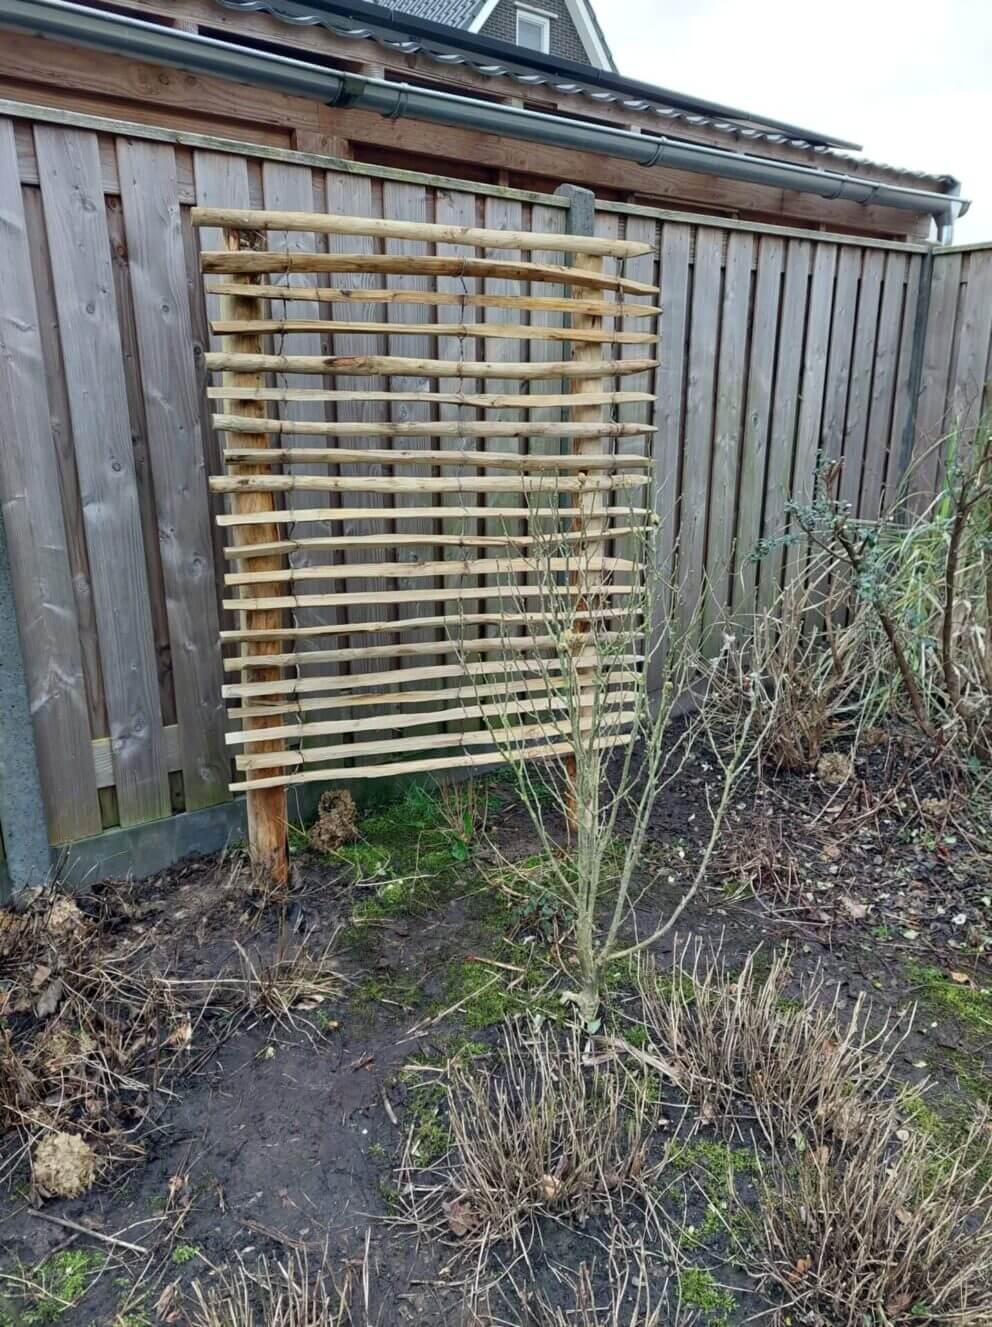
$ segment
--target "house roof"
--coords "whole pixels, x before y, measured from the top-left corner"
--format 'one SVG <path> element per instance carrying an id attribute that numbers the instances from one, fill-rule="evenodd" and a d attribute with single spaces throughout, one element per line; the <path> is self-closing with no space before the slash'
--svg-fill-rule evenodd
<path id="1" fill-rule="evenodd" d="M 486 0 L 392 0 L 383 7 L 391 8 L 397 12 L 415 15 L 433 22 L 460 28 L 468 27 Z"/>
<path id="2" fill-rule="evenodd" d="M 338 37 L 372 41 L 405 54 L 421 54 L 442 64 L 463 64 L 487 78 L 508 80 L 525 87 L 548 86 L 559 92 L 587 97 L 594 105 L 608 103 L 656 116 L 660 133 L 683 125 L 688 132 L 699 125 L 727 136 L 731 144 L 755 151 L 763 143 L 788 145 L 822 154 L 831 160 L 846 160 L 950 188 L 956 183 L 951 176 L 918 171 L 857 156 L 861 145 L 754 113 L 630 79 L 616 73 L 518 47 L 424 15 L 426 11 L 473 10 L 468 25 L 485 0 L 393 0 L 387 4 L 358 0 L 213 0 L 228 10 L 263 11 L 293 26 L 322 26 Z"/>

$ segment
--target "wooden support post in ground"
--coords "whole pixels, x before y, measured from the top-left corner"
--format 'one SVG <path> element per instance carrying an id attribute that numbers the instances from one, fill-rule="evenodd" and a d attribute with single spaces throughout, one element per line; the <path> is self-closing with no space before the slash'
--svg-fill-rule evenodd
<path id="1" fill-rule="evenodd" d="M 590 566 L 602 557 L 605 547 L 602 536 L 607 524 L 608 493 L 590 492 L 579 495 L 573 528 L 584 536 L 576 551 L 578 567 L 574 575 L 580 591 L 576 604 L 576 634 L 580 637 L 590 631 L 589 603 L 581 590 Z M 603 342 L 596 339 L 597 333 L 605 339 L 603 314 L 598 313 L 576 313 L 571 316 L 570 327 L 590 338 L 572 342 L 571 365 L 586 365 L 602 360 Z M 557 191 L 570 199 L 568 233 L 591 236 L 594 232 L 595 198 L 590 191 L 572 186 L 564 186 Z M 574 276 L 570 293 L 574 299 L 586 299 L 590 289 L 582 285 L 581 276 L 588 275 L 593 286 L 602 281 L 604 262 L 602 255 L 577 253 L 572 258 L 571 265 Z M 574 835 L 579 826 L 579 817 L 591 814 L 588 806 L 579 805 L 577 794 L 577 767 L 574 755 L 566 762 L 570 787 L 566 790 L 569 831 Z M 581 692 L 596 666 L 596 649 L 579 639 L 575 654 L 576 686 Z M 604 424 L 605 418 L 604 405 L 574 405 L 570 410 L 571 422 L 587 425 Z M 588 379 L 577 376 L 569 379 L 571 391 L 597 394 L 610 388 L 609 379 Z M 572 453 L 581 456 L 597 456 L 603 451 L 603 437 L 593 437 L 572 439 Z M 579 725 L 593 718 L 592 705 L 580 707 Z"/>
<path id="2" fill-rule="evenodd" d="M 287 796 L 285 787 L 265 788 L 254 791 L 249 787 L 246 795 L 250 853 L 253 864 L 280 886 L 288 882 Z M 264 304 L 255 296 L 225 294 L 221 298 L 222 318 L 234 321 L 249 321 L 261 318 Z M 253 515 L 276 510 L 276 493 L 268 491 L 239 491 L 231 495 L 232 515 Z M 279 541 L 278 527 L 273 523 L 258 523 L 235 526 L 236 544 L 248 546 Z M 260 632 L 276 631 L 283 626 L 282 610 L 254 609 L 242 613 L 241 629 Z M 224 336 L 224 349 L 230 353 L 259 354 L 263 345 L 259 334 L 245 333 Z M 262 388 L 265 384 L 264 373 L 224 372 L 222 380 L 225 387 Z M 285 566 L 282 554 L 253 557 L 239 564 L 243 570 L 280 571 Z M 282 669 L 277 665 L 246 668 L 242 675 L 245 682 L 274 682 L 282 679 Z M 254 232 L 231 229 L 224 231 L 226 248 L 235 253 L 253 247 Z M 271 473 L 271 463 L 238 463 L 227 467 L 230 475 L 263 475 Z M 282 648 L 278 640 L 260 640 L 241 648 L 255 656 L 278 655 Z M 238 434 L 237 445 L 262 451 L 269 447 L 269 434 Z M 285 750 L 284 740 L 259 739 L 248 746 L 252 754 Z M 262 731 L 279 725 L 280 719 L 272 717 L 246 718 L 245 729 Z M 244 413 L 260 419 L 266 415 L 265 402 L 248 400 L 240 403 Z M 279 589 L 268 586 L 242 587 L 241 596 L 277 595 Z"/>

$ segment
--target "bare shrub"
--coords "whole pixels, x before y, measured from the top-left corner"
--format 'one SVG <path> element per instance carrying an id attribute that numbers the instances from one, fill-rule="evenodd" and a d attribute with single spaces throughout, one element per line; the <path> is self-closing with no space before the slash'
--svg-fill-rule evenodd
<path id="1" fill-rule="evenodd" d="M 723 649 L 709 665 L 707 701 L 715 721 L 722 721 L 729 732 L 735 732 L 756 705 L 755 727 L 762 734 L 757 756 L 759 767 L 772 771 L 807 772 L 816 768 L 826 744 L 844 735 L 849 741 L 868 720 L 871 695 L 877 673 L 877 653 L 866 609 L 852 613 L 840 586 L 832 582 L 832 559 L 822 554 L 801 576 L 783 590 L 769 607 L 725 628 Z"/>
<path id="2" fill-rule="evenodd" d="M 431 1234 L 455 1240 L 463 1251 L 479 1256 L 497 1243 L 508 1242 L 525 1252 L 541 1216 L 580 1221 L 644 1193 L 659 1169 L 647 1156 L 658 1112 L 648 1099 L 643 1078 L 628 1074 L 617 1063 L 603 1064 L 587 1060 L 578 1030 L 561 1035 L 544 1027 L 525 1030 L 513 1024 L 505 1030 L 503 1046 L 492 1072 L 459 1060 L 452 1063 L 447 1096 L 452 1143 L 448 1154 L 426 1173 L 417 1177 L 409 1151 L 403 1167 L 403 1220 Z"/>
<path id="3" fill-rule="evenodd" d="M 802 1138 L 825 1131 L 843 1138 L 855 1134 L 873 1103 L 880 1101 L 889 1089 L 892 1057 L 903 1037 L 887 1022 L 874 1035 L 867 1032 L 868 1010 L 862 997 L 843 1015 L 836 995 L 827 1001 L 822 972 L 802 980 L 797 1002 L 785 1000 L 789 958 L 773 955 L 766 972 L 758 973 L 758 953 L 749 954 L 739 971 L 731 972 L 723 958 L 687 943 L 676 949 L 671 974 L 662 974 L 654 962 L 643 963 L 638 980 L 644 1018 L 666 1072 L 698 1108 L 704 1121 L 754 1119 L 768 1141 Z"/>
<path id="4" fill-rule="evenodd" d="M 930 1138 L 900 1129 L 897 1108 L 893 1105 L 864 1118 L 856 1135 L 833 1149 L 825 1145 L 808 1149 L 793 1167 L 777 1166 L 777 1179 L 765 1187 L 762 1221 L 766 1256 L 763 1276 L 783 1291 L 793 1317 L 801 1309 L 802 1320 L 836 1327 L 950 1325 L 986 1327 L 992 1322 L 992 1223 L 989 1212 L 992 1182 L 980 1180 L 992 1153 L 987 1121 L 978 1119 L 947 1168 L 935 1172 Z"/>
<path id="5" fill-rule="evenodd" d="M 501 623 L 502 685 L 474 671 L 480 702 L 496 687 L 497 702 L 480 705 L 495 747 L 511 771 L 548 865 L 547 888 L 575 918 L 576 989 L 567 994 L 588 1026 L 596 1024 L 607 967 L 647 949 L 671 929 L 701 887 L 722 830 L 734 787 L 762 740 L 754 728 L 754 705 L 745 697 L 739 722 L 731 732 L 712 733 L 705 702 L 675 732 L 670 721 L 700 675 L 695 646 L 699 633 L 698 612 L 682 623 L 674 589 L 656 567 L 652 519 L 641 508 L 631 511 L 629 527 L 605 530 L 601 512 L 562 505 L 552 528 L 536 529 L 523 559 L 524 574 L 506 584 L 506 595 L 517 609 L 510 622 L 526 616 L 536 634 L 527 640 L 526 679 L 505 681 L 506 670 L 519 672 L 522 639 Z M 717 776 L 706 795 L 707 835 L 694 876 L 677 906 L 632 940 L 624 935 L 637 902 L 661 876 L 648 865 L 645 850 L 657 801 L 682 769 L 698 738 Z M 623 535 L 626 558 L 603 558 L 603 551 L 613 535 Z M 528 723 L 520 727 L 520 693 L 523 682 L 532 692 L 526 704 Z M 562 819 L 570 836 L 565 854 L 557 838 Z"/>

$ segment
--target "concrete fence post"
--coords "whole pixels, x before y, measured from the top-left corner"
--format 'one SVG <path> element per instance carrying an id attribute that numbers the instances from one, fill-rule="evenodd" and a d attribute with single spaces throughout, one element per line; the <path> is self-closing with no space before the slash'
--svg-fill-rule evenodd
<path id="1" fill-rule="evenodd" d="M 44 883 L 49 874 L 51 858 L 19 632 L 7 553 L 4 525 L 0 518 L 0 832 L 4 854 L 0 860 L 0 903 L 28 885 Z"/>

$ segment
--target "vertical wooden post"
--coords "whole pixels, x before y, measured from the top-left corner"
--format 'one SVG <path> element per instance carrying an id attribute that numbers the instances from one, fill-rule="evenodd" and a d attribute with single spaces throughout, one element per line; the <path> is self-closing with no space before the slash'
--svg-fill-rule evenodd
<path id="1" fill-rule="evenodd" d="M 589 562 L 603 556 L 605 549 L 607 494 L 598 491 L 579 495 L 573 528 L 586 536 L 573 547 L 580 562 L 575 577 L 579 591 L 576 601 L 576 616 L 587 612 L 590 606 L 581 584 L 588 576 Z M 572 186 L 564 186 L 557 191 L 570 199 L 568 232 L 573 234 L 593 236 L 595 199 L 591 191 Z M 576 275 L 570 293 L 575 298 L 603 298 L 603 292 L 582 286 L 581 274 L 601 275 L 604 269 L 604 259 L 600 256 L 576 254 L 570 263 Z M 588 813 L 588 808 L 578 805 L 576 760 L 572 755 L 566 765 L 570 786 L 566 791 L 568 824 L 571 834 L 577 831 L 580 816 Z M 595 362 L 603 358 L 603 344 L 595 339 L 572 344 L 570 363 L 577 364 Z M 580 642 L 576 645 L 575 668 L 581 688 L 584 675 L 596 666 L 595 648 Z M 577 423 L 602 423 L 606 419 L 603 405 L 571 406 L 570 418 Z M 610 389 L 607 379 L 568 379 L 567 366 L 563 371 L 570 391 L 595 394 Z M 571 328 L 588 332 L 602 331 L 604 319 L 601 314 L 571 314 Z M 579 455 L 596 455 L 602 452 L 603 442 L 601 436 L 572 440 L 572 453 Z M 592 619 L 586 616 L 576 622 L 576 633 L 580 636 L 589 633 Z M 590 706 L 580 708 L 579 725 L 593 712 Z"/>
<path id="2" fill-rule="evenodd" d="M 287 797 L 285 786 L 246 792 L 250 855 L 254 865 L 281 886 L 288 882 Z M 225 295 L 221 296 L 221 317 L 226 320 L 251 320 L 263 317 L 263 301 L 255 297 Z M 232 494 L 232 514 L 251 514 L 275 510 L 275 493 L 245 491 Z M 276 542 L 280 537 L 276 524 L 262 523 L 235 527 L 235 540 L 240 545 Z M 249 631 L 275 631 L 283 625 L 281 610 L 250 610 L 243 614 L 243 628 Z M 224 349 L 230 353 L 260 353 L 263 345 L 259 334 L 237 334 L 223 337 Z M 284 559 L 278 554 L 255 557 L 238 563 L 241 570 L 274 571 L 282 569 Z M 254 247 L 254 232 L 231 229 L 224 231 L 225 247 L 234 252 Z M 269 682 L 281 680 L 283 670 L 276 665 L 242 670 L 243 681 Z M 257 387 L 264 385 L 264 375 L 228 371 L 223 374 L 224 386 Z M 242 645 L 242 651 L 256 656 L 277 655 L 284 648 L 279 640 L 257 640 Z M 232 464 L 229 468 L 231 475 L 271 474 L 271 464 L 260 460 L 259 464 Z M 241 597 L 269 597 L 281 594 L 284 588 L 276 584 L 244 586 Z M 270 445 L 268 434 L 238 434 L 236 446 L 264 450 Z M 240 401 L 238 407 L 240 414 L 261 418 L 266 414 L 264 401 Z M 284 742 L 260 739 L 245 746 L 252 753 L 284 750 Z M 247 718 L 245 729 L 263 731 L 284 721 L 278 717 Z M 281 774 L 281 769 L 265 769 L 257 777 Z"/>

